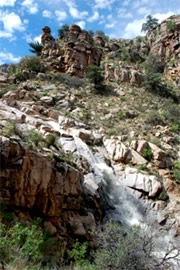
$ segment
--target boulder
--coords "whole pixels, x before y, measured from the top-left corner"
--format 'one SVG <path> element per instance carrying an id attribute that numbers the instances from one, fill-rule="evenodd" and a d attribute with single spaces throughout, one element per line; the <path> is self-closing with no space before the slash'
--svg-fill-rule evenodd
<path id="1" fill-rule="evenodd" d="M 124 176 L 122 178 L 123 184 L 131 188 L 139 191 L 148 195 L 148 197 L 154 197 L 158 195 L 161 191 L 162 189 L 162 185 L 160 181 L 153 175 L 147 175 L 140 173 L 138 173 L 137 169 L 127 167 L 125 170 Z"/>

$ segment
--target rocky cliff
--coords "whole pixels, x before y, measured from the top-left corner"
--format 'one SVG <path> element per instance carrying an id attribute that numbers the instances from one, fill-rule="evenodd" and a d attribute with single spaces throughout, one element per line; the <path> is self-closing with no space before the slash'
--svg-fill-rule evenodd
<path id="1" fill-rule="evenodd" d="M 165 60 L 166 64 L 164 73 L 167 79 L 174 81 L 177 85 L 179 82 L 179 64 L 178 60 L 180 51 L 179 50 L 179 37 L 180 33 L 179 24 L 179 16 L 172 16 L 147 33 L 147 35 L 143 38 L 136 38 L 133 40 L 120 40 L 106 41 L 100 36 L 93 37 L 86 31 L 75 25 L 70 26 L 66 38 L 58 39 L 56 40 L 52 37 L 50 28 L 47 26 L 43 28 L 42 40 L 43 48 L 41 55 L 43 63 L 52 71 L 56 71 L 82 77 L 86 71 L 87 67 L 92 64 L 99 65 L 103 62 L 106 64 L 104 66 L 106 79 L 111 81 L 114 80 L 118 82 L 129 82 L 138 86 L 140 86 L 143 80 L 143 68 L 136 64 L 143 62 L 149 54 L 153 54 L 158 55 L 161 59 Z"/>
<path id="2" fill-rule="evenodd" d="M 49 27 L 43 27 L 41 60 L 47 68 L 46 73 L 26 71 L 26 79 L 22 82 L 14 75 L 6 73 L 8 67 L 3 67 L 0 74 L 0 179 L 0 202 L 15 213 L 16 219 L 24 223 L 31 223 L 35 217 L 41 217 L 44 230 L 64 241 L 64 249 L 70 248 L 69 242 L 73 242 L 77 238 L 81 241 L 88 241 L 94 248 L 94 230 L 100 227 L 105 220 L 112 219 L 126 226 L 139 225 L 158 236 L 156 244 L 160 243 L 160 255 L 167 250 L 161 248 L 168 246 L 170 242 L 180 250 L 178 244 L 180 233 L 180 202 L 179 195 L 180 173 L 180 150 L 179 146 L 180 138 L 180 110 L 178 102 L 171 98 L 163 97 L 143 87 L 144 69 L 142 65 L 150 53 L 158 54 L 166 63 L 165 75 L 169 76 L 167 72 L 170 58 L 175 60 L 173 70 L 177 67 L 179 51 L 177 44 L 179 30 L 178 25 L 179 17 L 171 17 L 169 21 L 175 20 L 175 24 L 164 22 L 142 39 L 110 41 L 106 42 L 99 35 L 93 38 L 78 26 L 72 25 L 66 38 L 55 40 L 52 36 Z M 89 64 L 101 65 L 105 71 L 105 80 L 102 94 L 94 93 L 93 86 L 82 78 Z M 167 26 L 172 30 L 167 33 Z M 160 36 L 154 33 L 158 31 Z"/>

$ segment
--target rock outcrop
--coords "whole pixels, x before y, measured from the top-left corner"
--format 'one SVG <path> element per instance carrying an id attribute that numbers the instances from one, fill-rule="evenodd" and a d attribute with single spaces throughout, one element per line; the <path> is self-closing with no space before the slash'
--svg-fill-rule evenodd
<path id="1" fill-rule="evenodd" d="M 28 217 L 41 216 L 46 227 L 53 229 L 54 233 L 60 230 L 64 235 L 73 234 L 78 236 L 89 237 L 89 230 L 93 230 L 96 225 L 95 218 L 92 212 L 84 211 L 90 207 L 87 204 L 87 196 L 83 187 L 83 175 L 76 169 L 58 159 L 53 161 L 45 155 L 28 150 L 19 142 L 5 137 L 1 137 L 0 148 L 0 162 L 1 166 L 0 175 L 0 202 L 5 204 L 9 207 L 15 209 L 18 213 L 23 213 L 24 219 Z"/>
<path id="2" fill-rule="evenodd" d="M 59 40 L 53 40 L 50 34 L 49 29 L 43 28 L 43 31 L 45 31 L 42 36 L 42 42 L 44 46 L 42 50 L 41 57 L 43 63 L 47 66 L 49 70 L 62 72 L 81 77 L 83 76 L 88 66 L 88 65 L 92 64 L 99 65 L 102 55 L 102 49 L 97 47 L 95 42 L 88 32 L 84 30 L 81 30 L 80 26 L 74 25 L 69 26 L 69 31 L 65 41 Z"/>
<path id="3" fill-rule="evenodd" d="M 121 61 L 120 61 L 117 63 L 112 62 L 112 63 L 108 61 L 109 62 L 105 63 L 105 79 L 109 81 L 115 81 L 119 83 L 131 83 L 131 84 L 136 86 L 139 87 L 142 85 L 143 79 L 143 73 L 139 70 L 133 66 L 132 66 Z"/>

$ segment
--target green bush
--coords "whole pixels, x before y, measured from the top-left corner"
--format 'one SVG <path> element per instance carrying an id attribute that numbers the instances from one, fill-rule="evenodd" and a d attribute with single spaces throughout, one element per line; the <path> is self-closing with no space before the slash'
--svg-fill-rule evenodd
<path id="1" fill-rule="evenodd" d="M 178 184 L 180 184 L 180 161 L 176 161 L 175 163 L 174 161 L 173 170 L 173 176 Z"/>
<path id="2" fill-rule="evenodd" d="M 65 24 L 63 25 L 62 26 L 59 30 L 58 28 L 58 34 L 59 38 L 62 38 L 60 39 L 65 38 L 68 36 L 69 30 L 69 25 Z"/>
<path id="3" fill-rule="evenodd" d="M 154 54 L 150 54 L 146 60 L 143 65 L 145 69 L 146 72 L 155 73 L 163 73 L 164 71 L 165 65 L 165 61 L 160 58 L 159 55 Z"/>
<path id="4" fill-rule="evenodd" d="M 69 259 L 74 261 L 75 263 L 76 264 L 80 266 L 80 265 L 84 265 L 88 264 L 87 255 L 88 257 L 88 243 L 86 242 L 82 244 L 81 243 L 77 241 L 74 245 L 72 249 L 68 251 L 68 253 Z"/>
<path id="5" fill-rule="evenodd" d="M 41 134 L 35 130 L 33 129 L 27 131 L 26 140 L 28 143 L 30 147 L 35 148 L 40 142 L 44 142 L 44 138 L 43 138 L 42 134 Z"/>
<path id="6" fill-rule="evenodd" d="M 165 123 L 162 117 L 159 113 L 154 111 L 150 111 L 149 113 L 148 111 L 145 121 L 146 123 L 152 125 L 164 125 Z"/>
<path id="7" fill-rule="evenodd" d="M 142 153 L 142 156 L 149 161 L 151 161 L 153 157 L 153 155 L 152 151 L 150 147 L 148 147 L 144 149 Z"/>
<path id="8" fill-rule="evenodd" d="M 142 270 L 150 269 L 148 264 L 152 259 L 151 255 L 151 251 L 152 239 L 143 234 L 138 227 L 132 227 L 127 230 L 123 229 L 123 227 L 118 224 L 110 222 L 106 225 L 104 229 L 98 236 L 99 247 L 95 255 L 95 262 L 96 270 L 103 270 L 101 269 L 108 270 Z"/>
<path id="9" fill-rule="evenodd" d="M 176 22 L 172 20 L 170 20 L 166 22 L 166 27 L 167 31 L 172 32 L 176 29 Z"/>
<path id="10" fill-rule="evenodd" d="M 173 91 L 169 86 L 162 82 L 162 78 L 160 73 L 149 71 L 148 70 L 145 74 L 144 79 L 143 86 L 144 84 L 145 89 L 155 94 L 165 98 L 172 98 L 175 103 L 179 102 L 179 99 Z"/>
<path id="11" fill-rule="evenodd" d="M 28 227 L 25 226 L 20 223 L 17 223 L 17 224 L 8 229 L 5 224 L 1 224 L 0 229 L 0 260 L 3 261 L 7 262 L 13 260 L 17 256 L 21 256 L 19 257 L 25 258 L 25 257 L 34 262 L 38 261 L 38 260 L 42 259 L 43 255 L 41 253 L 41 247 L 45 240 L 46 240 L 44 235 L 43 234 L 42 230 L 39 229 L 36 225 L 32 225 Z"/>
<path id="12" fill-rule="evenodd" d="M 20 71 L 22 70 L 26 70 L 30 72 L 37 72 L 35 73 L 41 72 L 45 72 L 45 66 L 41 63 L 40 58 L 39 56 L 30 56 L 22 58 L 19 64 Z"/>
<path id="13" fill-rule="evenodd" d="M 90 83 L 94 84 L 94 88 L 97 93 L 102 93 L 104 89 L 105 88 L 103 84 L 104 78 L 103 74 L 102 76 L 102 72 L 101 68 L 95 65 L 91 65 L 87 68 L 85 76 L 88 80 Z"/>
<path id="14" fill-rule="evenodd" d="M 0 89 L 0 98 L 2 98 L 2 96 L 8 92 L 8 89 L 4 88 L 5 89 Z"/>
<path id="15" fill-rule="evenodd" d="M 83 86 L 84 82 L 85 81 L 81 78 L 69 75 L 70 74 L 60 73 L 50 73 L 50 77 L 52 81 L 59 82 L 67 85 L 68 86 L 72 87 L 76 87 L 78 88 Z"/>

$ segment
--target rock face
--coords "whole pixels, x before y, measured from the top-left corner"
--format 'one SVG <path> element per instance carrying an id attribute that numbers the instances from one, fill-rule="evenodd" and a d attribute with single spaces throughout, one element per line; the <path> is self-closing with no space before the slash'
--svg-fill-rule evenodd
<path id="1" fill-rule="evenodd" d="M 176 84 L 180 85 L 180 68 L 179 64 L 180 54 L 180 16 L 172 16 L 168 18 L 168 19 L 164 21 L 151 31 L 147 33 L 146 40 L 146 47 L 150 53 L 159 55 L 161 58 L 165 59 L 171 59 L 171 61 L 169 60 L 167 62 L 165 70 L 165 75 L 168 79 L 173 80 Z"/>
<path id="2" fill-rule="evenodd" d="M 119 61 L 118 64 L 115 65 L 114 63 L 106 63 L 105 66 L 105 79 L 109 81 L 115 81 L 120 83 L 121 82 L 130 83 L 138 87 L 140 87 L 143 81 L 143 75 L 140 70 L 139 70 L 134 67 L 122 62 L 123 61 Z"/>
<path id="3" fill-rule="evenodd" d="M 96 47 L 93 39 L 87 31 L 82 30 L 79 26 L 75 25 L 71 25 L 69 28 L 68 36 L 66 37 L 66 41 L 58 40 L 53 40 L 50 34 L 50 29 L 44 28 L 43 29 L 42 42 L 44 46 L 42 50 L 41 57 L 43 62 L 49 69 L 54 71 L 58 71 L 81 77 L 84 73 L 88 65 L 92 64 L 99 65 L 102 55 L 102 49 Z"/>
<path id="4" fill-rule="evenodd" d="M 95 219 L 92 213 L 82 216 L 83 210 L 87 206 L 84 199 L 85 193 L 83 189 L 83 175 L 78 171 L 72 167 L 60 161 L 53 162 L 47 156 L 27 150 L 19 143 L 2 136 L 1 141 L 0 157 L 1 163 L 0 180 L 0 202 L 19 210 L 32 216 L 41 216 L 48 227 L 55 228 L 52 230 L 60 229 L 67 235 L 69 228 L 74 234 L 87 237 L 88 235 L 87 229 L 93 229 L 95 225 Z M 79 228 L 78 231 L 74 231 L 75 224 L 78 224 Z M 49 226 L 50 223 L 53 226 Z"/>
<path id="5" fill-rule="evenodd" d="M 41 39 L 41 43 L 44 45 L 47 43 L 49 43 L 53 41 L 54 41 L 54 39 L 51 34 L 51 29 L 47 26 L 46 25 L 43 29 L 42 28 L 43 32 Z"/>

